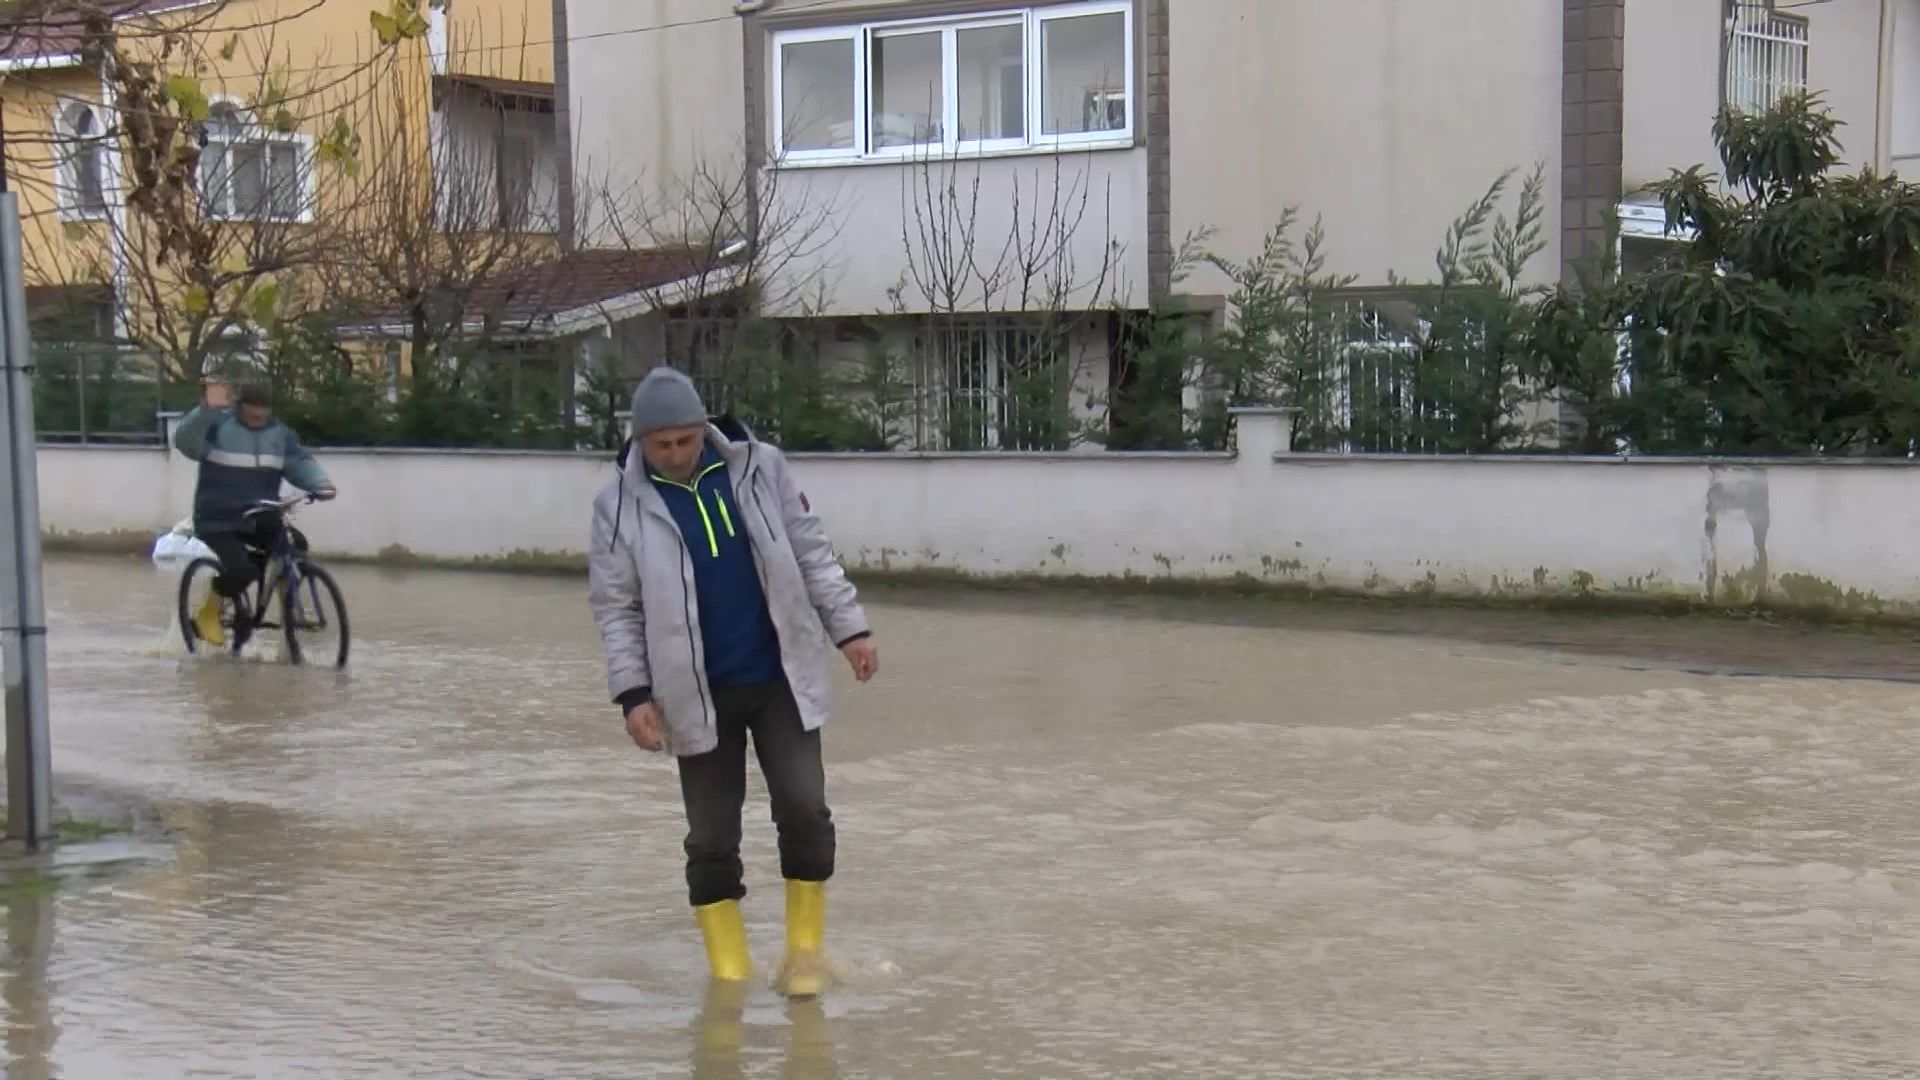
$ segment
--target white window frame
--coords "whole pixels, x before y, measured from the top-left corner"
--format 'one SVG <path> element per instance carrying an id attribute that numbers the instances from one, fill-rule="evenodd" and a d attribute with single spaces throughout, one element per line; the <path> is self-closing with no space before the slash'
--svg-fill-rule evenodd
<path id="1" fill-rule="evenodd" d="M 1684 226 L 1669 229 L 1663 205 L 1657 203 L 1624 201 L 1616 207 L 1620 236 L 1646 239 L 1667 240 L 1681 243 L 1690 242 L 1698 235 L 1692 227 Z"/>
<path id="2" fill-rule="evenodd" d="M 1618 227 L 1615 240 L 1614 263 L 1617 273 L 1624 264 L 1625 240 L 1637 239 L 1668 243 L 1677 246 L 1690 243 L 1697 239 L 1697 230 L 1690 226 L 1670 226 L 1663 206 L 1657 203 L 1635 202 L 1622 202 L 1615 208 Z M 1624 365 L 1632 316 L 1628 315 L 1615 337 L 1616 386 L 1622 394 L 1631 390 L 1631 371 Z M 1623 440 L 1618 446 L 1623 452 L 1628 449 Z"/>
<path id="3" fill-rule="evenodd" d="M 109 132 L 105 109 L 99 103 L 81 98 L 57 98 L 54 115 L 57 151 L 57 209 L 60 220 L 80 222 L 109 220 L 114 186 L 109 183 L 107 143 Z M 89 163 L 96 170 L 103 204 L 96 209 L 81 205 L 78 171 L 84 163 Z M 74 118 L 80 109 L 91 113 L 97 131 L 83 140 L 75 128 Z"/>
<path id="4" fill-rule="evenodd" d="M 314 222 L 315 180 L 314 139 L 304 132 L 279 132 L 260 124 L 249 110 L 237 99 L 221 96 L 212 101 L 212 108 L 229 108 L 240 131 L 233 138 L 216 138 L 208 131 L 194 178 L 197 189 L 205 180 L 205 158 L 217 142 L 226 156 L 227 175 L 222 205 L 215 205 L 204 190 L 200 191 L 202 212 L 217 220 L 266 224 L 308 224 Z M 276 144 L 296 147 L 295 161 L 299 173 L 297 189 L 299 204 L 296 214 L 288 218 L 271 212 L 271 181 L 266 190 L 267 211 L 256 215 L 243 213 L 233 203 L 232 151 L 234 147 L 255 144 L 265 147 Z M 266 154 L 265 160 L 271 163 L 271 156 Z"/>
<path id="5" fill-rule="evenodd" d="M 770 111 L 773 157 L 775 164 L 882 163 L 916 160 L 931 155 L 989 155 L 1132 147 L 1140 119 L 1133 0 L 1087 0 L 1077 3 L 1031 6 L 953 16 L 875 21 L 826 27 L 775 31 L 770 37 Z M 1052 21 L 1100 15 L 1120 15 L 1123 20 L 1123 78 L 1127 120 L 1122 129 L 1044 134 L 1044 28 Z M 940 140 L 904 146 L 872 146 L 872 103 L 869 79 L 873 45 L 879 38 L 939 31 L 942 46 Z M 960 140 L 957 46 L 960 31 L 1009 26 L 1022 26 L 1023 40 L 1025 131 L 1019 138 Z M 829 41 L 851 42 L 853 49 L 853 148 L 796 149 L 786 147 L 785 46 Z"/>

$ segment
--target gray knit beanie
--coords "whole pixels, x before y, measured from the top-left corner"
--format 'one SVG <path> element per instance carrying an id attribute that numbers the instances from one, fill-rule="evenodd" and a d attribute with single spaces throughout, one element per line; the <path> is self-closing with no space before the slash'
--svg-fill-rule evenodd
<path id="1" fill-rule="evenodd" d="M 663 365 L 652 370 L 640 381 L 634 392 L 631 407 L 632 436 L 637 439 L 666 428 L 706 425 L 708 416 L 693 381 L 682 372 Z"/>

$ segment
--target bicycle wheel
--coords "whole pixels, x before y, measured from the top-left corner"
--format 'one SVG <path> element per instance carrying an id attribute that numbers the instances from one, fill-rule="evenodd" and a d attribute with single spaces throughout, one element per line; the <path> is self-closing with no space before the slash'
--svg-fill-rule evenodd
<path id="1" fill-rule="evenodd" d="M 177 604 L 177 615 L 182 638 L 190 655 L 204 651 L 215 652 L 230 645 L 235 637 L 233 630 L 236 608 L 232 600 L 217 597 L 213 586 L 216 578 L 223 570 L 216 560 L 201 558 L 191 563 L 181 575 Z M 217 627 L 220 637 L 210 642 L 196 618 L 211 598 L 217 605 Z"/>
<path id="2" fill-rule="evenodd" d="M 283 610 L 283 628 L 289 662 L 296 664 L 311 662 L 327 663 L 336 668 L 344 668 L 348 658 L 350 642 L 349 622 L 342 592 L 329 573 L 317 565 L 303 561 L 297 564 L 297 578 L 290 593 L 285 587 L 278 590 Z"/>

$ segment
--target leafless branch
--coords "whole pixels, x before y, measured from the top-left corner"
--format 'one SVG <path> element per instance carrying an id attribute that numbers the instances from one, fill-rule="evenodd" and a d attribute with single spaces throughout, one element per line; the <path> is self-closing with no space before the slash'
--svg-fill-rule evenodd
<path id="1" fill-rule="evenodd" d="M 724 329 L 732 323 L 803 312 L 818 305 L 826 289 L 827 253 L 841 226 L 832 197 L 786 190 L 783 170 L 756 168 L 755 157 L 744 149 L 700 159 L 683 171 L 619 185 L 602 182 L 589 188 L 583 233 L 594 246 L 678 257 L 684 272 L 640 290 L 649 308 L 703 328 L 695 334 L 706 362 L 728 365 L 738 337 Z"/>
<path id="2" fill-rule="evenodd" d="M 309 270 L 320 251 L 314 226 L 329 204 L 328 184 L 335 166 L 352 168 L 354 136 L 344 121 L 346 106 L 369 97 L 393 68 L 396 46 L 375 41 L 345 64 L 302 50 L 303 64 L 293 63 L 292 38 L 314 31 L 301 20 L 317 14 L 325 0 L 311 0 L 270 9 L 220 2 L 185 7 L 114 0 L 37 5 L 9 27 L 22 48 L 60 42 L 102 81 L 99 98 L 64 99 L 44 94 L 48 114 L 83 105 L 91 126 L 86 132 L 56 129 L 51 138 L 10 139 L 7 152 L 8 177 L 19 187 L 42 189 L 31 202 L 47 207 L 28 223 L 29 276 L 38 284 L 110 284 L 123 318 L 117 332 L 160 359 L 177 377 L 196 377 L 235 334 L 304 310 L 317 296 Z"/>
<path id="3" fill-rule="evenodd" d="M 314 264 L 328 296 L 327 315 L 336 321 L 402 337 L 409 344 L 414 379 L 443 377 L 457 382 L 463 372 L 459 354 L 479 348 L 498 333 L 528 329 L 526 317 L 512 314 L 523 292 L 540 284 L 539 268 L 555 259 L 560 203 L 557 178 L 539 174 L 537 144 L 550 128 L 545 115 L 452 83 L 437 88 L 423 63 L 395 74 L 386 93 L 355 102 L 352 127 L 361 134 L 364 166 L 341 182 L 338 206 L 320 223 L 325 255 Z M 478 34 L 450 36 L 448 67 L 463 70 L 462 58 L 488 48 Z M 429 101 L 432 117 L 424 127 L 412 118 Z"/>
<path id="4" fill-rule="evenodd" d="M 1025 171 L 1017 164 L 949 154 L 927 154 L 915 160 L 902 176 L 902 244 L 905 267 L 891 294 L 895 312 L 919 320 L 916 342 L 921 441 L 969 446 L 968 432 L 990 431 L 1001 443 L 1057 445 L 1065 439 L 1067 401 L 1086 364 L 1097 359 L 1084 346 L 1090 329 L 1103 329 L 1114 305 L 1124 302 L 1120 277 L 1125 249 L 1112 230 L 1111 182 L 1097 192 L 1089 159 L 1054 155 L 1047 166 Z M 1007 433 L 1008 424 L 1024 425 L 1026 433 Z"/>

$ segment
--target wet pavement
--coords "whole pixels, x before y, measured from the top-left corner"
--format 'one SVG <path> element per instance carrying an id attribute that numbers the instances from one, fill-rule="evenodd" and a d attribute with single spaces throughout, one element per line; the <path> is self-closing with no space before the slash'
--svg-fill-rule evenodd
<path id="1" fill-rule="evenodd" d="M 167 640 L 169 583 L 144 563 L 61 560 L 47 566 L 56 768 L 65 789 L 150 807 L 169 840 L 157 856 L 7 896 L 7 1077 L 1514 1077 L 1890 1077 L 1920 1074 L 1920 687 L 1893 681 L 1722 677 L 1609 658 L 1608 651 L 1218 619 L 1041 598 L 874 604 L 884 668 L 875 685 L 847 689 L 826 737 L 842 864 L 829 896 L 829 942 L 848 980 L 814 1007 L 790 1007 L 760 987 L 742 1002 L 709 999 L 680 872 L 680 803 L 670 764 L 631 749 L 605 696 L 596 640 L 578 580 L 341 569 L 356 636 L 348 674 L 182 658 Z M 780 899 L 771 832 L 756 774 L 748 805 L 749 930 L 763 970 L 777 958 Z"/>

